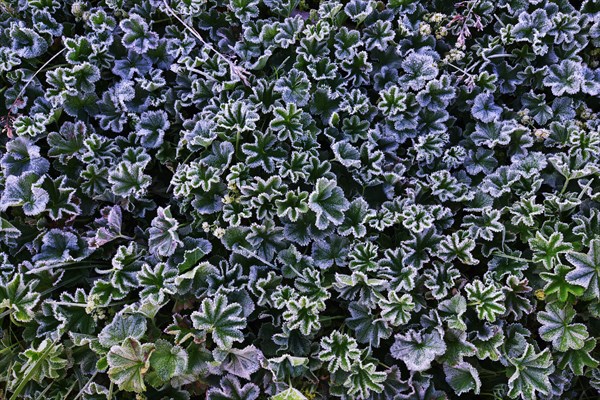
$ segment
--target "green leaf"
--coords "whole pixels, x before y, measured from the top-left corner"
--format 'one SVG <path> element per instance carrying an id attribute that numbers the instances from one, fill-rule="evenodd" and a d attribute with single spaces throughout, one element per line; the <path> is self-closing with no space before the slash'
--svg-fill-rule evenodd
<path id="1" fill-rule="evenodd" d="M 467 293 L 467 297 L 470 302 L 469 305 L 475 306 L 479 319 L 484 319 L 490 322 L 494 322 L 498 316 L 502 315 L 506 310 L 505 306 L 502 304 L 505 299 L 505 295 L 492 284 L 484 284 L 481 280 L 476 280 L 464 286 Z"/>
<path id="2" fill-rule="evenodd" d="M 0 241 L 7 243 L 11 240 L 17 238 L 21 236 L 21 231 L 17 228 L 11 223 L 7 220 L 0 217 Z"/>
<path id="3" fill-rule="evenodd" d="M 323 230 L 327 228 L 330 224 L 339 225 L 344 221 L 344 213 L 349 207 L 350 203 L 347 201 L 341 188 L 337 187 L 336 181 L 325 178 L 318 178 L 314 191 L 310 195 L 308 201 L 309 208 L 315 212 L 317 217 L 316 225 L 318 229 Z"/>
<path id="4" fill-rule="evenodd" d="M 30 348 L 25 350 L 23 354 L 27 361 L 22 367 L 21 372 L 25 372 L 34 371 L 30 378 L 41 384 L 45 378 L 57 379 L 67 366 L 68 362 L 66 358 L 60 358 L 63 352 L 63 348 L 62 344 L 55 344 L 49 339 L 44 339 L 37 348 Z"/>
<path id="5" fill-rule="evenodd" d="M 372 362 L 365 365 L 360 362 L 355 364 L 350 373 L 343 386 L 348 388 L 348 394 L 354 399 L 358 394 L 358 398 L 367 398 L 372 392 L 379 393 L 383 391 L 384 387 L 382 384 L 385 380 L 387 376 L 386 373 L 380 371 L 376 371 L 376 367 Z"/>
<path id="6" fill-rule="evenodd" d="M 239 377 L 250 380 L 252 374 L 260 369 L 260 363 L 264 357 L 261 351 L 253 345 L 251 345 L 241 349 L 232 348 L 227 350 L 213 350 L 213 356 L 216 361 L 221 363 L 221 368 L 226 371 Z"/>
<path id="7" fill-rule="evenodd" d="M 546 395 L 550 393 L 552 387 L 548 376 L 554 371 L 551 354 L 548 348 L 544 349 L 541 353 L 536 354 L 533 345 L 528 343 L 522 356 L 518 358 L 509 358 L 510 365 L 508 370 L 511 374 L 508 383 L 509 390 L 508 395 L 512 398 L 516 398 L 520 395 L 523 400 L 532 400 L 536 399 L 536 392 Z"/>
<path id="8" fill-rule="evenodd" d="M 563 309 L 557 303 L 547 304 L 546 312 L 539 312 L 537 318 L 542 325 L 539 330 L 540 335 L 544 340 L 552 342 L 553 347 L 559 351 L 563 352 L 569 349 L 579 349 L 583 347 L 586 339 L 588 338 L 588 333 L 585 325 L 579 323 L 573 324 L 571 322 L 576 314 L 571 305 L 567 305 Z"/>
<path id="9" fill-rule="evenodd" d="M 544 237 L 538 230 L 534 238 L 529 239 L 529 245 L 533 252 L 533 256 L 532 260 L 535 262 L 541 262 L 548 271 L 553 268 L 555 262 L 559 261 L 559 255 L 567 252 L 572 249 L 572 245 L 563 241 L 563 235 L 559 232 L 553 232 L 549 238 Z"/>
<path id="10" fill-rule="evenodd" d="M 470 364 L 464 361 L 454 366 L 444 365 L 444 370 L 446 377 L 446 382 L 453 388 L 457 395 L 461 395 L 470 391 L 473 390 L 475 394 L 480 394 L 481 384 L 478 371 Z"/>
<path id="11" fill-rule="evenodd" d="M 290 387 L 284 391 L 279 393 L 276 395 L 271 397 L 270 399 L 273 400 L 308 400 L 300 391 L 292 387 Z"/>
<path id="12" fill-rule="evenodd" d="M 107 359 L 109 367 L 108 374 L 111 380 L 117 384 L 121 390 L 130 391 L 138 393 L 144 392 L 146 388 L 144 381 L 144 377 L 150 366 L 150 357 L 154 350 L 154 344 L 150 343 L 141 344 L 137 339 L 131 338 L 126 338 L 121 345 L 116 345 L 111 348 L 107 355 Z"/>
<path id="13" fill-rule="evenodd" d="M 593 358 L 590 354 L 595 348 L 597 343 L 595 338 L 588 338 L 580 349 L 575 350 L 571 349 L 558 355 L 558 360 L 557 364 L 559 368 L 564 370 L 568 367 L 573 373 L 579 376 L 584 375 L 584 369 L 586 366 L 592 369 L 597 368 L 600 364 L 597 360 Z"/>
<path id="14" fill-rule="evenodd" d="M 274 201 L 277 207 L 277 215 L 280 217 L 288 217 L 293 222 L 297 221 L 301 214 L 306 213 L 309 209 L 307 200 L 308 198 L 308 193 L 298 189 L 298 192 L 290 191 L 286 193 L 285 199 L 278 199 Z"/>
<path id="15" fill-rule="evenodd" d="M 4 189 L 0 198 L 0 211 L 6 211 L 9 207 L 22 206 L 23 213 L 28 216 L 33 216 L 38 215 L 44 211 L 49 200 L 49 194 L 41 187 L 44 180 L 44 176 L 40 177 L 32 172 L 27 172 L 20 176 L 9 175 L 6 179 Z"/>
<path id="16" fill-rule="evenodd" d="M 20 370 L 14 370 L 18 377 L 18 385 L 12 392 L 10 400 L 15 400 L 21 397 L 21 393 L 32 379 L 40 383 L 44 377 L 58 378 L 57 370 L 63 370 L 69 362 L 60 358 L 58 354 L 62 353 L 62 345 L 57 345 L 49 339 L 45 339 L 37 348 L 30 348 L 24 352 L 24 356 L 27 361 L 22 365 Z"/>
<path id="17" fill-rule="evenodd" d="M 595 239 L 590 242 L 590 248 L 587 254 L 575 252 L 568 253 L 566 256 L 567 260 L 576 268 L 568 273 L 566 277 L 567 282 L 576 285 L 581 286 L 585 288 L 584 298 L 589 299 L 593 298 L 600 299 L 600 239 Z"/>
<path id="18" fill-rule="evenodd" d="M 173 377 L 181 374 L 186 370 L 188 361 L 187 352 L 181 347 L 176 345 L 174 346 L 167 341 L 162 339 L 160 339 L 155 342 L 155 348 L 150 357 L 150 364 L 158 376 L 163 381 L 167 381 Z"/>
<path id="19" fill-rule="evenodd" d="M 431 362 L 438 356 L 443 355 L 446 351 L 446 345 L 437 329 L 430 333 L 419 332 L 412 329 L 406 333 L 396 335 L 394 344 L 391 346 L 390 350 L 392 357 L 403 361 L 410 371 L 425 371 L 431 367 Z"/>
<path id="20" fill-rule="evenodd" d="M 193 312 L 191 317 L 194 328 L 203 331 L 212 333 L 212 338 L 219 348 L 224 349 L 231 348 L 234 342 L 242 342 L 244 338 L 241 330 L 247 325 L 243 317 L 242 308 L 239 304 L 228 304 L 227 298 L 223 295 L 219 294 L 213 300 L 205 298 L 201 304 L 200 311 Z"/>
<path id="21" fill-rule="evenodd" d="M 548 282 L 544 288 L 544 292 L 548 296 L 556 293 L 559 301 L 565 303 L 571 294 L 575 297 L 581 297 L 585 291 L 585 287 L 569 283 L 566 278 L 567 275 L 572 269 L 567 266 L 559 263 L 554 269 L 554 273 L 548 272 L 540 273 L 540 277 L 547 282 Z"/>
<path id="22" fill-rule="evenodd" d="M 328 337 L 324 337 L 321 341 L 321 347 L 322 349 L 318 356 L 321 361 L 328 362 L 327 367 L 330 373 L 335 373 L 339 368 L 346 372 L 350 371 L 353 363 L 359 359 L 361 353 L 358 347 L 356 340 L 346 334 L 334 331 Z"/>
<path id="23" fill-rule="evenodd" d="M 177 232 L 179 225 L 177 220 L 173 218 L 170 210 L 170 206 L 165 208 L 159 207 L 157 210 L 157 216 L 152 220 L 151 225 L 148 231 L 149 235 L 148 246 L 152 254 L 162 256 L 171 256 L 179 246 L 183 246 L 183 242 L 180 240 Z"/>
<path id="24" fill-rule="evenodd" d="M 415 308 L 415 304 L 412 299 L 411 295 L 405 293 L 400 297 L 397 292 L 391 291 L 388 294 L 388 298 L 380 303 L 382 318 L 387 321 L 393 326 L 399 326 L 407 323 L 410 319 L 410 312 Z"/>
<path id="25" fill-rule="evenodd" d="M 28 322 L 32 320 L 34 316 L 33 309 L 39 301 L 40 294 L 33 290 L 38 281 L 32 281 L 26 284 L 23 282 L 24 278 L 22 274 L 19 273 L 14 275 L 13 279 L 5 285 L 0 285 L 0 310 L 9 309 L 11 312 L 11 318 L 19 322 Z"/>
<path id="26" fill-rule="evenodd" d="M 126 197 L 131 195 L 137 197 L 143 196 L 150 185 L 152 181 L 150 176 L 143 173 L 145 165 L 138 163 L 132 163 L 128 161 L 123 161 L 117 165 L 117 167 L 109 173 L 108 181 L 112 186 L 113 193 L 117 196 Z"/>
<path id="27" fill-rule="evenodd" d="M 146 331 L 146 318 L 139 314 L 121 314 L 116 315 L 111 322 L 102 329 L 98 336 L 99 343 L 106 348 L 122 343 L 127 338 L 141 339 Z"/>
<path id="28" fill-rule="evenodd" d="M 303 296 L 298 299 L 293 299 L 287 302 L 287 310 L 283 313 L 283 317 L 290 330 L 297 329 L 304 335 L 308 335 L 319 330 L 320 329 L 319 312 L 321 310 L 321 306 L 320 302 L 314 301 L 305 296 Z"/>

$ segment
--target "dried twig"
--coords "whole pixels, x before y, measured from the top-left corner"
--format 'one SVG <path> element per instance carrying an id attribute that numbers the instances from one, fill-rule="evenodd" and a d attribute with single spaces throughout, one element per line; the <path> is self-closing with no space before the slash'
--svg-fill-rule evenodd
<path id="1" fill-rule="evenodd" d="M 461 23 L 459 34 L 457 39 L 457 43 L 458 47 L 464 46 L 467 38 L 471 36 L 471 33 L 469 28 L 468 23 L 471 18 L 475 7 L 479 1 L 477 0 L 473 0 L 469 1 L 465 1 L 455 4 L 456 8 L 468 7 L 466 14 L 459 14 L 455 15 L 452 19 L 447 25 L 449 28 L 451 25 Z M 478 30 L 482 30 L 483 26 L 481 22 L 481 17 L 475 13 L 474 18 L 474 23 L 473 27 Z"/>
<path id="2" fill-rule="evenodd" d="M 66 48 L 64 48 L 55 54 L 49 59 L 40 67 L 36 70 L 36 71 L 28 80 L 23 87 L 19 93 L 16 98 L 15 103 L 19 100 L 24 93 L 28 86 L 43 69 L 66 50 Z"/>
<path id="3" fill-rule="evenodd" d="M 0 121 L 4 124 L 3 130 L 9 138 L 13 138 L 13 132 L 12 123 L 17 118 L 13 114 L 13 109 L 17 106 L 21 106 L 24 102 L 22 99 L 22 97 L 25 92 L 27 88 L 39 73 L 55 59 L 67 49 L 64 48 L 55 54 L 46 61 L 43 65 L 39 67 L 31 77 L 27 80 L 22 88 L 9 108 L 6 116 L 0 117 Z"/>
<path id="4" fill-rule="evenodd" d="M 240 78 L 240 79 L 246 86 L 250 85 L 248 78 L 249 72 L 242 67 L 234 63 L 231 59 L 217 51 L 210 43 L 206 42 L 200 34 L 192 27 L 183 20 L 171 7 L 166 0 L 163 0 L 163 3 L 168 12 L 174 17 L 196 38 L 205 46 L 210 50 L 214 52 L 215 54 L 229 65 L 231 71 Z"/>

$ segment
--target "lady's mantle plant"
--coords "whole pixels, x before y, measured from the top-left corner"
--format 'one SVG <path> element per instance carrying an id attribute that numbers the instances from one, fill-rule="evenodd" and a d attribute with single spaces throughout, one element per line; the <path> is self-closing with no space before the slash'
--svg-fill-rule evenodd
<path id="1" fill-rule="evenodd" d="M 522 399 L 592 399 L 600 397 L 600 167 L 600 4 L 595 1 L 537 0 L 391 1 L 357 0 L 104 0 L 89 2 L 66 0 L 0 0 L 0 95 L 2 99 L 0 157 L 0 397 L 11 399 L 275 399 L 451 399 L 459 396 Z"/>

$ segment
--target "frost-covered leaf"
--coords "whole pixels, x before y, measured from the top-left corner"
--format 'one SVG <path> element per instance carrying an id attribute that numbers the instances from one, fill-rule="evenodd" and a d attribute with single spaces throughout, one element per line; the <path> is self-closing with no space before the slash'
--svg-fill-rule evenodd
<path id="1" fill-rule="evenodd" d="M 173 218 L 169 207 L 164 208 L 159 207 L 157 211 L 157 215 L 152 221 L 151 226 L 148 231 L 149 235 L 148 245 L 151 253 L 156 255 L 165 256 L 169 256 L 173 254 L 178 247 L 183 245 L 183 242 L 180 240 L 177 232 L 179 225 L 177 220 Z"/>
<path id="2" fill-rule="evenodd" d="M 546 269 L 551 269 L 556 261 L 559 260 L 559 255 L 567 252 L 572 249 L 572 244 L 564 242 L 563 235 L 559 232 L 555 232 L 547 238 L 538 231 L 534 238 L 529 239 L 529 244 L 533 252 L 533 262 L 541 262 Z"/>
<path id="3" fill-rule="evenodd" d="M 311 301 L 307 296 L 302 296 L 298 299 L 292 299 L 287 302 L 287 310 L 282 314 L 287 326 L 290 330 L 297 329 L 304 335 L 309 335 L 319 330 L 321 326 L 319 320 L 319 312 L 322 308 L 322 305 L 316 301 Z"/>
<path id="4" fill-rule="evenodd" d="M 566 281 L 571 284 L 584 287 L 585 291 L 584 297 L 594 297 L 600 300 L 600 239 L 595 239 L 591 241 L 588 253 L 571 252 L 566 255 L 567 260 L 575 267 L 572 271 L 568 272 L 566 276 Z"/>
<path id="5" fill-rule="evenodd" d="M 424 87 L 427 82 L 435 78 L 439 71 L 433 58 L 429 55 L 419 54 L 413 51 L 402 63 L 402 67 L 405 73 L 400 79 L 401 82 L 406 84 L 414 90 L 419 90 Z"/>
<path id="6" fill-rule="evenodd" d="M 468 392 L 473 391 L 476 395 L 480 393 L 481 385 L 481 381 L 477 369 L 467 362 L 463 362 L 459 364 L 451 366 L 448 365 L 444 365 L 444 370 L 448 384 L 453 388 L 457 395 L 461 395 Z"/>
<path id="7" fill-rule="evenodd" d="M 140 314 L 126 314 L 120 313 L 115 316 L 111 322 L 104 327 L 98 336 L 99 343 L 104 347 L 109 348 L 115 345 L 121 344 L 126 338 L 141 339 L 146 331 L 147 325 L 146 319 Z"/>
<path id="8" fill-rule="evenodd" d="M 551 389 L 551 384 L 548 376 L 554 371 L 554 366 L 552 361 L 552 357 L 548 348 L 539 353 L 535 353 L 533 345 L 527 344 L 522 355 L 515 358 L 509 358 L 510 365 L 509 368 L 510 377 L 508 381 L 509 390 L 507 395 L 511 398 L 520 397 L 525 400 L 532 400 L 537 398 L 535 393 L 548 394 Z"/>
<path id="9" fill-rule="evenodd" d="M 565 265 L 560 264 L 555 267 L 554 272 L 544 272 L 540 274 L 540 277 L 547 282 L 548 282 L 544 288 L 545 295 L 550 295 L 555 294 L 558 296 L 558 300 L 563 303 L 567 301 L 570 295 L 577 297 L 581 296 L 585 292 L 585 288 L 582 286 L 570 283 L 567 281 L 566 276 L 572 269 Z"/>
<path id="10" fill-rule="evenodd" d="M 348 377 L 344 383 L 344 386 L 348 388 L 348 394 L 352 396 L 357 395 L 361 398 L 367 398 L 372 393 L 379 393 L 383 391 L 384 387 L 382 384 L 386 377 L 386 373 L 376 370 L 376 366 L 372 363 L 364 364 L 361 362 L 357 362 L 353 367 Z"/>
<path id="11" fill-rule="evenodd" d="M 177 270 L 163 263 L 159 263 L 152 268 L 148 263 L 143 266 L 141 271 L 139 271 L 137 276 L 140 286 L 143 288 L 140 293 L 141 298 L 148 301 L 153 304 L 160 305 L 164 304 L 166 296 L 175 294 L 177 288 L 175 282 L 178 275 Z"/>
<path id="12" fill-rule="evenodd" d="M 242 313 L 242 307 L 238 304 L 229 304 L 226 297 L 219 294 L 213 299 L 204 299 L 200 306 L 200 311 L 193 312 L 191 316 L 194 328 L 211 334 L 212 338 L 219 348 L 224 349 L 232 347 L 233 343 L 243 341 L 243 335 L 241 330 L 246 326 L 245 319 L 241 317 Z"/>
<path id="13" fill-rule="evenodd" d="M 250 345 L 242 349 L 233 348 L 223 351 L 218 350 L 214 352 L 215 359 L 221 361 L 221 367 L 226 371 L 232 374 L 245 379 L 250 379 L 251 375 L 260 369 L 260 363 L 264 358 L 262 352 L 254 346 Z"/>
<path id="14" fill-rule="evenodd" d="M 480 93 L 474 100 L 473 105 L 471 111 L 474 117 L 481 121 L 485 123 L 489 123 L 498 120 L 500 117 L 503 109 L 495 104 L 494 99 L 492 95 L 488 93 Z"/>
<path id="15" fill-rule="evenodd" d="M 571 323 L 576 314 L 575 310 L 570 306 L 562 308 L 556 303 L 547 305 L 545 312 L 540 312 L 537 317 L 538 321 L 542 324 L 539 330 L 540 335 L 544 340 L 552 342 L 553 347 L 559 351 L 563 352 L 569 349 L 579 349 L 583 347 L 585 342 L 589 335 L 585 325 L 580 323 Z"/>
<path id="16" fill-rule="evenodd" d="M 26 361 L 21 367 L 20 373 L 25 374 L 38 383 L 41 384 L 45 378 L 56 379 L 62 375 L 65 368 L 68 364 L 68 361 L 64 355 L 64 345 L 55 343 L 50 339 L 44 339 L 38 346 L 29 348 L 24 351 L 23 355 Z"/>
<path id="17" fill-rule="evenodd" d="M 173 377 L 182 374 L 187 367 L 188 357 L 187 352 L 179 346 L 174 346 L 167 341 L 161 339 L 154 342 L 155 348 L 150 357 L 150 365 L 162 381 L 167 381 Z"/>
<path id="18" fill-rule="evenodd" d="M 219 384 L 221 388 L 210 388 L 207 392 L 207 400 L 254 400 L 258 398 L 260 391 L 256 385 L 252 383 L 247 383 L 242 385 L 238 378 L 232 375 L 226 375 L 221 380 Z"/>
<path id="19" fill-rule="evenodd" d="M 113 345 L 107 355 L 108 367 L 108 375 L 112 381 L 116 383 L 121 390 L 139 393 L 144 392 L 146 388 L 144 381 L 144 376 L 147 372 L 150 366 L 150 358 L 155 348 L 154 344 L 150 343 L 141 344 L 137 339 L 131 338 L 127 338 L 119 345 Z"/>
<path id="20" fill-rule="evenodd" d="M 390 350 L 392 357 L 403 361 L 410 371 L 424 371 L 430 368 L 435 358 L 444 354 L 446 350 L 446 344 L 437 329 L 428 334 L 427 332 L 411 330 L 404 334 L 399 334 L 395 336 L 395 341 Z"/>
<path id="21" fill-rule="evenodd" d="M 144 165 L 139 163 L 131 163 L 127 161 L 123 161 L 116 166 L 109 174 L 108 181 L 112 186 L 112 190 L 115 195 L 124 197 L 132 195 L 135 196 L 143 196 L 152 181 L 150 176 L 143 173 Z"/>
<path id="22" fill-rule="evenodd" d="M 583 79 L 582 69 L 580 64 L 570 60 L 562 60 L 560 64 L 552 65 L 547 68 L 543 82 L 545 86 L 549 86 L 555 96 L 559 96 L 564 93 L 573 94 L 579 92 Z"/>
<path id="23" fill-rule="evenodd" d="M 40 298 L 40 294 L 34 290 L 37 282 L 35 281 L 25 282 L 23 274 L 15 274 L 11 280 L 0 286 L 0 310 L 8 310 L 12 318 L 20 322 L 29 322 L 34 316 L 33 310 Z"/>
<path id="24" fill-rule="evenodd" d="M 557 366 L 562 369 L 567 369 L 567 368 L 577 375 L 583 375 L 586 368 L 595 369 L 600 365 L 599 361 L 593 358 L 590 353 L 596 348 L 596 338 L 589 338 L 585 340 L 583 347 L 579 349 L 570 349 L 565 352 L 558 355 Z"/>
<path id="25" fill-rule="evenodd" d="M 32 143 L 25 137 L 18 137 L 6 144 L 6 152 L 0 160 L 0 164 L 5 176 L 19 176 L 27 172 L 31 172 L 39 176 L 41 176 L 47 172 L 49 168 L 49 162 L 41 156 L 40 147 Z"/>
<path id="26" fill-rule="evenodd" d="M 479 319 L 484 319 L 490 322 L 494 322 L 498 316 L 503 314 L 506 310 L 505 306 L 502 304 L 505 298 L 504 294 L 493 285 L 487 285 L 478 279 L 464 286 L 469 301 L 469 305 L 474 306 L 477 312 Z"/>
<path id="27" fill-rule="evenodd" d="M 356 338 L 361 343 L 367 343 L 371 346 L 376 348 L 379 347 L 381 339 L 386 339 L 390 337 L 392 330 L 389 326 L 387 321 L 382 318 L 375 318 L 375 317 L 369 308 L 357 302 L 351 302 L 349 308 L 351 317 L 346 320 L 346 324 L 355 331 Z"/>
<path id="28" fill-rule="evenodd" d="M 10 175 L 6 180 L 5 187 L 0 198 L 0 210 L 5 211 L 10 207 L 22 207 L 23 212 L 29 216 L 33 216 L 38 215 L 44 211 L 49 200 L 49 195 L 41 186 L 44 180 L 43 176 L 41 177 L 33 172 L 26 172 L 19 176 Z"/>
<path id="29" fill-rule="evenodd" d="M 321 341 L 321 350 L 318 355 L 320 360 L 327 362 L 329 372 L 334 373 L 339 369 L 347 372 L 351 370 L 353 363 L 359 359 L 361 353 L 355 340 L 347 335 L 334 330 L 328 337 L 324 337 Z"/>
<path id="30" fill-rule="evenodd" d="M 157 44 L 158 35 L 150 30 L 146 21 L 140 16 L 136 14 L 132 14 L 129 18 L 121 21 L 120 26 L 124 33 L 122 40 L 123 45 L 127 48 L 131 49 L 138 53 L 143 54 L 148 50 L 156 47 L 158 43 Z"/>
<path id="31" fill-rule="evenodd" d="M 349 208 L 350 204 L 344 196 L 343 190 L 337 186 L 335 181 L 324 178 L 320 178 L 317 182 L 314 190 L 310 195 L 308 201 L 309 208 L 316 213 L 317 218 L 316 225 L 319 229 L 326 229 L 330 224 L 339 225 L 343 222 L 344 216 L 344 212 Z"/>
<path id="32" fill-rule="evenodd" d="M 271 397 L 270 396 L 270 400 L 307 400 L 306 396 L 305 396 L 298 390 L 292 387 L 289 387 L 289 388 Z"/>
<path id="33" fill-rule="evenodd" d="M 411 312 L 415 307 L 412 297 L 408 294 L 404 294 L 399 296 L 397 292 L 390 291 L 388 294 L 388 298 L 380 304 L 382 310 L 381 314 L 384 319 L 394 326 L 399 326 L 405 324 L 410 320 Z"/>

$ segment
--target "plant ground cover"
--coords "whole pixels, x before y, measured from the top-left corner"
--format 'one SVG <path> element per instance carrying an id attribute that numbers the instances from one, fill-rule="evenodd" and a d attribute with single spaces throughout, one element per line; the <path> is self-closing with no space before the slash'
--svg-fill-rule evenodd
<path id="1" fill-rule="evenodd" d="M 600 397 L 600 73 L 600 3 L 596 1 L 536 0 L 389 0 L 93 0 L 0 0 L 0 399 L 141 400 L 319 400 L 399 400 L 471 398 L 510 399 L 596 399 Z"/>

